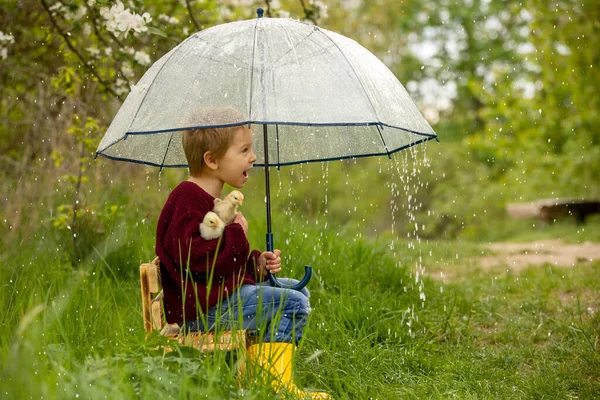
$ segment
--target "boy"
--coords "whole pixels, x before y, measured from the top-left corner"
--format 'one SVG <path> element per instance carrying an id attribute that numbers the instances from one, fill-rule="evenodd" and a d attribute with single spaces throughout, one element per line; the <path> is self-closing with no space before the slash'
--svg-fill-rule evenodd
<path id="1" fill-rule="evenodd" d="M 292 347 L 299 342 L 310 310 L 307 289 L 298 291 L 273 287 L 263 281 L 268 272 L 277 273 L 281 270 L 280 251 L 268 252 L 250 251 L 247 239 L 248 223 L 240 211 L 226 228 L 220 238 L 207 241 L 200 236 L 199 227 L 206 213 L 213 209 L 215 198 L 221 198 L 224 184 L 240 189 L 248 179 L 248 172 L 257 158 L 252 150 L 252 133 L 247 125 L 234 127 L 200 129 L 183 132 L 183 145 L 191 177 L 177 186 L 171 193 L 161 213 L 157 226 L 156 253 L 160 259 L 165 311 L 167 323 L 177 323 L 187 331 L 210 330 L 217 326 L 228 327 L 241 320 L 237 328 L 255 330 L 265 328 L 264 343 L 250 346 L 248 352 L 250 357 L 277 379 L 269 381 L 276 391 L 287 390 L 300 397 L 329 398 L 326 393 L 308 393 L 297 388 L 292 379 Z M 231 109 L 217 109 L 206 113 L 210 124 L 240 121 L 239 114 Z M 296 284 L 295 280 L 280 279 L 285 285 Z"/>
<path id="2" fill-rule="evenodd" d="M 205 240 L 200 236 L 199 227 L 206 213 L 213 209 L 215 198 L 221 198 L 224 183 L 241 190 L 248 178 L 248 172 L 257 158 L 252 150 L 252 133 L 247 125 L 234 127 L 201 129 L 183 132 L 183 145 L 190 172 L 190 178 L 177 186 L 170 195 L 161 213 L 157 227 L 156 254 L 160 258 L 164 300 L 165 315 L 168 323 L 176 323 L 192 331 L 215 329 L 215 325 L 228 326 L 236 322 L 241 312 L 243 319 L 243 329 L 256 329 L 266 324 L 265 341 L 298 343 L 309 312 L 308 291 L 297 291 L 271 287 L 264 282 L 267 272 L 278 273 L 281 269 L 280 251 L 269 252 L 249 251 L 249 244 L 246 237 L 248 224 L 242 213 L 238 212 L 233 222 L 226 226 L 220 239 Z M 226 121 L 236 120 L 237 115 L 232 109 L 210 110 L 210 121 Z M 281 320 L 277 327 L 270 324 L 280 308 Z M 262 315 L 255 315 L 260 307 Z"/>

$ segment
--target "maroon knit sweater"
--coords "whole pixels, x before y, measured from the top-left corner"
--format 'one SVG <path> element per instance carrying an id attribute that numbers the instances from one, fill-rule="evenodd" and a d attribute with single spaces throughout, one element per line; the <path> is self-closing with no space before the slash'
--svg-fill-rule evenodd
<path id="1" fill-rule="evenodd" d="M 206 213 L 213 209 L 214 198 L 195 183 L 184 181 L 172 191 L 158 220 L 155 251 L 160 260 L 161 274 L 164 297 L 164 305 L 167 322 L 181 324 L 185 320 L 197 319 L 203 313 L 231 294 L 236 288 L 246 283 L 255 284 L 257 280 L 261 280 L 256 261 L 261 252 L 255 250 L 249 254 L 249 244 L 240 223 L 233 223 L 226 226 L 221 238 L 212 240 L 204 240 L 200 235 L 199 227 Z"/>

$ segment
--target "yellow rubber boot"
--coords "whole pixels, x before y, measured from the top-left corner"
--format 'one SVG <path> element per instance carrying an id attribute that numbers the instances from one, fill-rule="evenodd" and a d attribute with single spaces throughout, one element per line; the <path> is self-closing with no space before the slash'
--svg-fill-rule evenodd
<path id="1" fill-rule="evenodd" d="M 276 392 L 288 391 L 298 398 L 321 399 L 333 399 L 329 394 L 322 392 L 310 392 L 299 389 L 293 382 L 293 372 L 292 359 L 295 346 L 290 343 L 263 343 L 251 345 L 248 349 L 249 359 L 263 369 L 267 378 Z"/>

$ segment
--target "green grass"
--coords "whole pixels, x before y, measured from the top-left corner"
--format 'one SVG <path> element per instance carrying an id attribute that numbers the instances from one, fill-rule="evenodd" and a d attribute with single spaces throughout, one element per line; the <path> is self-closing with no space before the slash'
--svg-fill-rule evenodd
<path id="1" fill-rule="evenodd" d="M 411 399 L 434 398 L 486 399 L 597 398 L 600 388 L 600 263 L 582 264 L 572 268 L 532 267 L 518 273 L 487 271 L 465 261 L 488 252 L 476 242 L 398 238 L 387 231 L 375 236 L 364 234 L 358 225 L 325 228 L 326 217 L 318 213 L 309 219 L 277 212 L 274 216 L 276 247 L 284 249 L 285 276 L 302 277 L 304 264 L 312 265 L 315 273 L 309 285 L 313 310 L 297 360 L 296 377 L 301 386 L 325 389 L 337 399 Z M 149 188 L 132 190 L 144 203 L 129 199 L 122 186 L 101 195 L 110 204 L 126 204 L 120 215 L 105 224 L 102 234 L 95 234 L 91 221 L 87 237 L 81 232 L 81 261 L 73 262 L 69 232 L 53 229 L 50 224 L 34 219 L 7 233 L 0 261 L 0 322 L 0 397 L 20 399 L 221 398 L 265 399 L 275 397 L 268 387 L 246 380 L 244 390 L 238 386 L 232 358 L 224 354 L 205 356 L 184 347 L 166 355 L 154 348 L 162 342 L 159 336 L 144 340 L 137 266 L 152 259 L 155 223 L 163 201 L 178 175 L 165 174 L 159 194 Z M 569 223 L 549 227 L 541 235 L 538 229 L 523 230 L 515 241 L 562 236 L 575 241 L 598 240 L 597 218 L 581 228 Z M 250 240 L 254 248 L 264 246 L 262 197 L 244 204 L 243 210 L 251 225 Z M 443 281 L 429 276 L 428 269 L 449 272 L 460 268 L 463 278 Z"/>

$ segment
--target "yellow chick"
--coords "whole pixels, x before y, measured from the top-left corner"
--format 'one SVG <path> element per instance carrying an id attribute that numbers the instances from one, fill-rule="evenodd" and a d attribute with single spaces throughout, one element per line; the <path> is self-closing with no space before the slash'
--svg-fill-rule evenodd
<path id="1" fill-rule="evenodd" d="M 216 198 L 214 201 L 214 205 L 213 212 L 216 213 L 225 224 L 229 224 L 233 222 L 234 219 L 237 212 L 237 207 L 242 205 L 244 197 L 242 193 L 238 190 L 234 190 L 227 195 L 223 200 Z"/>
<path id="2" fill-rule="evenodd" d="M 211 240 L 219 238 L 222 234 L 225 227 L 225 223 L 220 219 L 218 215 L 211 211 L 206 214 L 200 226 L 200 233 L 202 238 L 206 240 Z"/>

